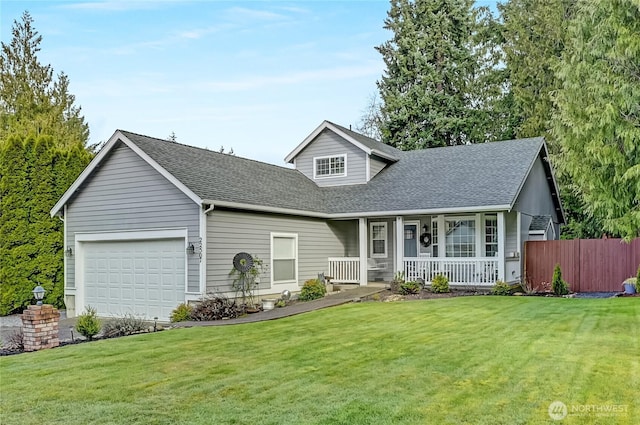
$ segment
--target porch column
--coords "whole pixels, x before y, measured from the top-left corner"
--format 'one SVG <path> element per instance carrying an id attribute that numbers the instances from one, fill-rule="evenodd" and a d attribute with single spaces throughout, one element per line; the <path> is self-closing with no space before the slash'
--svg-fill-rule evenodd
<path id="1" fill-rule="evenodd" d="M 506 237 L 504 212 L 498 212 L 497 215 L 498 251 L 498 279 L 505 281 L 505 258 L 506 254 L 505 249 L 505 243 Z"/>
<path id="2" fill-rule="evenodd" d="M 395 243 L 395 259 L 394 263 L 395 265 L 395 272 L 404 271 L 404 265 L 403 261 L 404 255 L 404 224 L 403 217 L 399 216 L 396 219 L 396 229 L 395 234 L 396 238 Z"/>
<path id="3" fill-rule="evenodd" d="M 367 286 L 368 282 L 367 251 L 367 222 L 366 218 L 359 218 L 358 235 L 359 233 L 359 275 L 360 279 L 359 284 L 362 286 Z"/>

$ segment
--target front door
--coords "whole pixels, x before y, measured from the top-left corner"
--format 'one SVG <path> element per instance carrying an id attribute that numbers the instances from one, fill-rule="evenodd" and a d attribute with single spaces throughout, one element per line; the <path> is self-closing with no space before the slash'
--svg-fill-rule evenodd
<path id="1" fill-rule="evenodd" d="M 418 257 L 418 237 L 419 223 L 404 223 L 404 257 Z"/>

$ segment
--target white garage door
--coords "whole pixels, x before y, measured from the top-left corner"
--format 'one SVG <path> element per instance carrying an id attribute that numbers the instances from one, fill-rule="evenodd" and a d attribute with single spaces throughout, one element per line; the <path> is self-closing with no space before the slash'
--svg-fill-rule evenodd
<path id="1" fill-rule="evenodd" d="M 129 312 L 150 319 L 157 317 L 161 320 L 168 320 L 172 310 L 179 304 L 184 302 L 185 280 L 185 256 L 184 239 L 88 242 L 84 244 L 84 271 L 85 305 L 95 307 L 101 316 L 121 316 Z"/>

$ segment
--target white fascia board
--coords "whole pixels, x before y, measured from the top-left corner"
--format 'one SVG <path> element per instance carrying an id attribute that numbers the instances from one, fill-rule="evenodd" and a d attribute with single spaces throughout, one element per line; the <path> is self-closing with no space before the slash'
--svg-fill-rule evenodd
<path id="1" fill-rule="evenodd" d="M 116 131 L 98 153 L 87 166 L 67 190 L 50 211 L 52 217 L 60 213 L 63 207 L 69 199 L 78 189 L 81 185 L 101 162 L 112 149 L 120 137 L 125 137 L 118 131 Z"/>
<path id="2" fill-rule="evenodd" d="M 162 167 L 123 134 L 121 131 L 117 130 L 111 137 L 97 155 L 93 159 L 50 211 L 52 217 L 60 213 L 63 206 L 68 202 L 71 197 L 104 159 L 117 143 L 119 140 L 123 143 L 137 154 L 154 169 L 173 184 L 188 197 L 193 200 L 196 204 L 200 205 L 202 200 L 169 172 Z"/>
<path id="3" fill-rule="evenodd" d="M 295 157 L 325 129 L 329 129 L 338 135 L 363 151 L 369 155 L 372 155 L 373 150 L 362 144 L 336 127 L 331 123 L 325 120 L 288 155 L 284 158 L 287 163 L 292 162 Z M 394 159 L 385 154 L 376 150 L 376 155 L 389 159 Z"/>
<path id="4" fill-rule="evenodd" d="M 295 157 L 313 140 L 327 127 L 328 123 L 325 119 L 311 134 L 310 134 L 290 153 L 285 157 L 285 163 L 292 163 Z"/>
<path id="5" fill-rule="evenodd" d="M 134 143 L 120 133 L 122 137 L 119 139 L 137 154 L 158 172 L 198 205 L 202 205 L 202 199 L 198 196 L 181 182 L 172 174 L 162 167 Z"/>
<path id="6" fill-rule="evenodd" d="M 371 152 L 371 153 L 376 155 L 377 156 L 384 158 L 392 162 L 397 162 L 399 159 L 396 157 L 394 157 L 385 153 L 381 151 L 376 149 L 372 149 Z"/>

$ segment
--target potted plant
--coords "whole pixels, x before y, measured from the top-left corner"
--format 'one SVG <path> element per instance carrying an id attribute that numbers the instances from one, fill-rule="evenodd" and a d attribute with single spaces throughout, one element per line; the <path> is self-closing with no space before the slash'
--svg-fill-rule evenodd
<path id="1" fill-rule="evenodd" d="M 624 290 L 625 295 L 626 294 L 634 294 L 638 291 L 636 291 L 637 285 L 637 278 L 633 277 L 631 278 L 625 279 L 625 280 L 622 285 Z"/>

